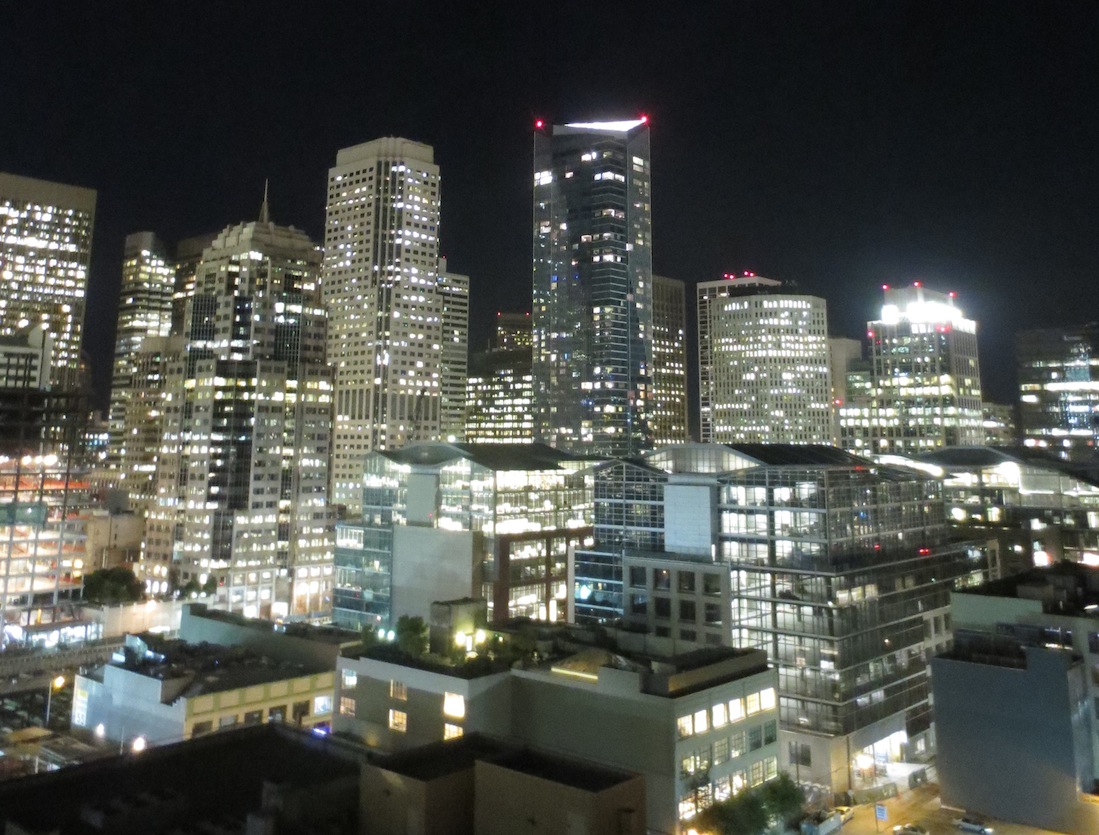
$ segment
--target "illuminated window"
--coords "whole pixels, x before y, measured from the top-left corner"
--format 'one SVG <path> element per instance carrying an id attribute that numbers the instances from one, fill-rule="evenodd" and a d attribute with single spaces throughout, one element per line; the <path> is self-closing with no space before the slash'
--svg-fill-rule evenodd
<path id="1" fill-rule="evenodd" d="M 776 702 L 775 688 L 768 688 L 760 692 L 760 707 L 764 710 L 771 710 L 775 708 Z"/>
<path id="2" fill-rule="evenodd" d="M 714 705 L 712 711 L 712 727 L 717 728 L 723 727 L 727 722 L 727 707 L 725 703 L 719 703 Z"/>
<path id="3" fill-rule="evenodd" d="M 323 695 L 314 697 L 312 714 L 316 715 L 320 714 L 331 713 L 333 704 L 333 697 L 330 695 Z"/>
<path id="4" fill-rule="evenodd" d="M 355 687 L 357 684 L 357 671 L 349 669 L 344 669 L 342 672 L 342 688 L 349 689 Z"/>
<path id="5" fill-rule="evenodd" d="M 748 695 L 746 699 L 747 715 L 753 715 L 759 712 L 760 708 L 760 693 L 754 693 Z"/>
<path id="6" fill-rule="evenodd" d="M 389 688 L 390 694 L 390 698 L 403 701 L 407 701 L 407 687 L 405 683 L 391 679 Z"/>
<path id="7" fill-rule="evenodd" d="M 339 713 L 344 716 L 354 717 L 356 704 L 354 699 L 346 696 L 340 698 Z"/>
<path id="8" fill-rule="evenodd" d="M 762 783 L 763 782 L 764 766 L 763 761 L 756 761 L 750 765 L 750 785 L 754 787 Z"/>
<path id="9" fill-rule="evenodd" d="M 449 723 L 444 723 L 444 739 L 447 740 L 461 737 L 464 732 L 462 727 L 458 725 Z"/>
<path id="10" fill-rule="evenodd" d="M 744 701 L 741 697 L 728 701 L 728 717 L 730 722 L 737 722 L 745 717 Z"/>
<path id="11" fill-rule="evenodd" d="M 706 710 L 699 710 L 694 715 L 694 729 L 695 733 L 704 733 L 708 728 L 708 724 L 709 712 Z"/>
<path id="12" fill-rule="evenodd" d="M 680 800 L 679 805 L 679 816 L 680 820 L 687 820 L 693 817 L 697 811 L 693 794 Z"/>
<path id="13" fill-rule="evenodd" d="M 403 733 L 407 731 L 407 714 L 403 711 L 390 709 L 388 713 L 388 726 L 391 730 Z"/>
<path id="14" fill-rule="evenodd" d="M 678 718 L 677 725 L 680 738 L 690 737 L 693 733 L 693 725 L 691 715 Z"/>
<path id="15" fill-rule="evenodd" d="M 446 692 L 444 695 L 443 706 L 443 715 L 457 719 L 461 719 L 465 717 L 465 703 L 463 695 Z"/>

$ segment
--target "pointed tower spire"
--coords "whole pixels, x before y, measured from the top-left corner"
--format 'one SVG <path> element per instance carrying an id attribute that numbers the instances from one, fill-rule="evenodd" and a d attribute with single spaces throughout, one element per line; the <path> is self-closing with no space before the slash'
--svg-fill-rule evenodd
<path id="1" fill-rule="evenodd" d="M 259 219 L 259 223 L 270 223 L 270 216 L 268 200 L 268 188 L 269 180 L 265 178 L 263 201 L 260 208 Z"/>

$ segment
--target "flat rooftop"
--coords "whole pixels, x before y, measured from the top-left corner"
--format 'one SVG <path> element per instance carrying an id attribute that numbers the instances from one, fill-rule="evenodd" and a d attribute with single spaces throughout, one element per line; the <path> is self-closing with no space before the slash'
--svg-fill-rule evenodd
<path id="1" fill-rule="evenodd" d="M 0 830 L 8 822 L 21 825 L 31 832 L 57 832 L 63 835 L 89 835 L 103 830 L 82 820 L 85 811 L 147 809 L 148 831 L 190 831 L 204 820 L 223 820 L 259 809 L 264 781 L 299 787 L 315 786 L 358 775 L 359 763 L 343 744 L 328 738 L 322 739 L 276 723 L 223 731 L 180 743 L 150 748 L 138 755 L 114 756 L 75 766 L 0 783 Z"/>
<path id="2" fill-rule="evenodd" d="M 427 782 L 473 768 L 478 761 L 485 762 L 563 785 L 597 793 L 635 778 L 634 774 L 605 767 L 520 746 L 473 732 L 457 739 L 433 743 L 378 759 L 373 762 L 380 769 L 421 781 Z"/>
<path id="3" fill-rule="evenodd" d="M 1064 560 L 1046 567 L 1033 568 L 1024 572 L 988 582 L 976 587 L 953 592 L 959 594 L 1041 601 L 1045 613 L 1075 616 L 1099 616 L 1099 568 L 1072 561 Z"/>

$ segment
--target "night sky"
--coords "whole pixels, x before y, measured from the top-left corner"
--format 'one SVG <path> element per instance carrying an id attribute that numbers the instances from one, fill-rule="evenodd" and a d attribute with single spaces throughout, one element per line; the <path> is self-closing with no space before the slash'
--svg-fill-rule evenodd
<path id="1" fill-rule="evenodd" d="M 6 3 L 0 23 L 0 170 L 92 187 L 99 193 L 85 340 L 101 399 L 107 391 L 123 236 L 152 229 L 168 242 L 256 217 L 265 178 L 270 178 L 272 217 L 322 240 L 326 178 L 337 149 L 387 134 L 433 144 L 443 183 L 441 250 L 454 270 L 472 276 L 471 347 L 484 344 L 494 311 L 530 309 L 532 122 L 651 116 L 654 258 L 656 272 L 693 283 L 748 269 L 827 297 L 832 333 L 858 337 L 880 304 L 880 285 L 922 280 L 931 288 L 958 291 L 960 307 L 979 321 L 985 395 L 1007 402 L 1013 395 L 1012 337 L 1019 328 L 1079 323 L 1099 318 L 1097 221 L 1099 208 L 1099 3 L 903 2 L 427 3 L 408 1 L 329 5 L 226 2 Z"/>

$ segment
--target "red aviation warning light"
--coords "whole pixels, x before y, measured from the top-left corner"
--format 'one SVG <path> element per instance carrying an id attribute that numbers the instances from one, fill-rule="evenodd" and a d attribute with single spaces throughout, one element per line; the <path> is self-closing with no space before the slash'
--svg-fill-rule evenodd
<path id="1" fill-rule="evenodd" d="M 540 119 L 536 119 L 534 123 L 535 130 L 542 130 L 545 125 L 544 120 Z"/>
<path id="2" fill-rule="evenodd" d="M 649 118 L 647 114 L 643 114 L 638 118 L 640 118 L 640 122 L 643 124 L 648 124 L 649 120 Z"/>

